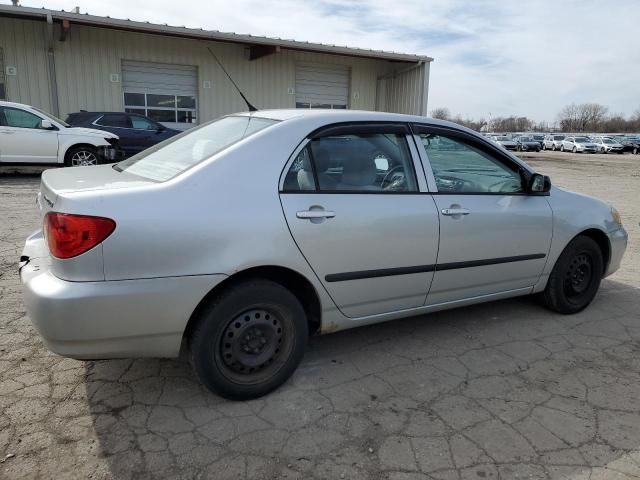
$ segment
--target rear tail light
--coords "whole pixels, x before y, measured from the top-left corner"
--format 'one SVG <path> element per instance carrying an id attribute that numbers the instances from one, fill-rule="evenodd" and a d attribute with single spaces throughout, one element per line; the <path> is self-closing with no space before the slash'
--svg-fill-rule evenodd
<path id="1" fill-rule="evenodd" d="M 51 254 L 57 258 L 66 259 L 78 256 L 104 241 L 114 230 L 116 225 L 113 220 L 101 217 L 67 214 L 55 212 L 50 212 L 45 215 L 44 224 L 45 234 Z"/>

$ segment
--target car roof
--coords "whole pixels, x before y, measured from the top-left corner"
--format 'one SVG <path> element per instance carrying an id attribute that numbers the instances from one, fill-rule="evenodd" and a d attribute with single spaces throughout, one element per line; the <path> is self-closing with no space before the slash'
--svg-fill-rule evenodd
<path id="1" fill-rule="evenodd" d="M 273 109 L 271 110 L 260 110 L 252 112 L 241 112 L 229 115 L 232 116 L 253 116 L 281 121 L 292 122 L 299 120 L 312 119 L 319 123 L 326 124 L 346 122 L 388 122 L 421 123 L 436 126 L 449 127 L 465 131 L 479 137 L 484 138 L 480 133 L 476 131 L 452 122 L 423 116 L 374 111 L 332 109 Z"/>

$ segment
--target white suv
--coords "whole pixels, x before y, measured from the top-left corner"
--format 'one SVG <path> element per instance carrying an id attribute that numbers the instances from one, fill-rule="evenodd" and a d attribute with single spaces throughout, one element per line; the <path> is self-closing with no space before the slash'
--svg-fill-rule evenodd
<path id="1" fill-rule="evenodd" d="M 115 160 L 117 151 L 118 136 L 102 130 L 72 127 L 61 120 L 32 106 L 0 101 L 0 165 L 61 164 L 68 166 L 77 166 L 94 165 Z"/>

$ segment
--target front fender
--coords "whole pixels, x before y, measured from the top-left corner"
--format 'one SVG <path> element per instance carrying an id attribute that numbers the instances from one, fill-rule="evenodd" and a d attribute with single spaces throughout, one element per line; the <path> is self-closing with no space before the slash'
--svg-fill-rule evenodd
<path id="1" fill-rule="evenodd" d="M 98 149 L 110 146 L 106 139 L 98 136 L 78 135 L 59 135 L 58 163 L 64 163 L 65 155 L 70 148 L 77 145 L 90 145 Z"/>
<path id="2" fill-rule="evenodd" d="M 588 230 L 597 230 L 606 235 L 610 243 L 611 233 L 621 229 L 619 224 L 614 221 L 610 206 L 601 200 L 585 195 L 569 191 L 556 187 L 552 187 L 548 200 L 553 213 L 553 230 L 552 241 L 547 261 L 541 279 L 534 289 L 534 293 L 543 290 L 546 285 L 549 276 L 560 255 L 569 242 L 578 235 Z"/>

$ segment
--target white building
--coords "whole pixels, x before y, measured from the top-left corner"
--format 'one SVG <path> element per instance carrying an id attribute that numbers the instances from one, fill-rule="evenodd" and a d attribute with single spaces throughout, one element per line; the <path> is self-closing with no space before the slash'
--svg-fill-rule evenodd
<path id="1" fill-rule="evenodd" d="M 214 58 L 214 53 L 253 104 L 260 108 L 342 108 L 386 111 L 426 115 L 431 57 L 378 51 L 147 23 L 52 10 L 0 5 L 0 99 L 29 104 L 64 118 L 67 114 L 81 110 L 96 111 L 133 111 L 143 113 L 167 125 L 182 128 L 247 108 Z"/>

